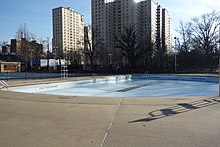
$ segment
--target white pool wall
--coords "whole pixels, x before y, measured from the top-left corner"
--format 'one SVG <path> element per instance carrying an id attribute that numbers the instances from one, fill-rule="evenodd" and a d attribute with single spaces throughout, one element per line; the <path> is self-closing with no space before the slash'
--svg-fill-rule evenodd
<path id="1" fill-rule="evenodd" d="M 4 90 L 8 90 L 22 92 L 26 92 L 30 93 L 30 91 L 32 91 L 38 93 L 40 91 L 44 91 L 57 89 L 61 89 L 78 86 L 81 85 L 89 85 L 87 86 L 97 83 L 101 84 L 102 83 L 115 83 L 127 81 L 131 80 L 132 76 L 133 75 L 120 75 L 118 76 L 111 76 L 103 78 L 93 78 L 89 80 L 71 81 L 66 82 L 52 83 L 45 84 L 31 85 L 23 86 L 13 87 L 2 89 Z"/>

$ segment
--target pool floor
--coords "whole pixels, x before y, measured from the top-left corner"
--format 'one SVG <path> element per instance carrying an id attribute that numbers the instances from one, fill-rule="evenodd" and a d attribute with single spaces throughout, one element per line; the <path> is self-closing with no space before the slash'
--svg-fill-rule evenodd
<path id="1" fill-rule="evenodd" d="M 34 88 L 29 87 L 17 88 L 11 89 L 13 91 L 32 93 L 50 94 L 54 95 L 75 96 L 79 96 L 110 97 L 177 97 L 200 96 L 218 96 L 218 83 L 210 82 L 187 81 L 177 80 L 162 80 L 136 79 L 134 80 L 130 80 L 119 82 L 103 82 L 99 83 L 99 82 L 95 83 L 75 85 L 66 87 L 60 87 L 49 89 L 43 89 L 37 90 Z"/>

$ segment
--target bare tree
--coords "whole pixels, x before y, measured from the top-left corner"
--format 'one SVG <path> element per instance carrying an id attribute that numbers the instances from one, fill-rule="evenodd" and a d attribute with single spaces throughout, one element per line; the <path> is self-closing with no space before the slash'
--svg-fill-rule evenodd
<path id="1" fill-rule="evenodd" d="M 31 54 L 32 52 L 31 47 L 28 41 L 24 39 L 24 40 L 21 41 L 20 48 L 19 48 L 17 53 L 21 59 L 25 61 L 25 70 L 27 70 L 27 64 L 29 59 L 30 61 Z"/>
<path id="2" fill-rule="evenodd" d="M 0 49 L 2 52 L 2 47 L 8 44 L 8 41 L 0 41 Z"/>
<path id="3" fill-rule="evenodd" d="M 214 11 L 210 12 L 212 13 L 207 13 L 200 16 L 201 17 L 196 17 L 192 18 L 189 22 L 186 23 L 180 22 L 180 26 L 178 30 L 178 31 L 180 35 L 180 48 L 182 52 L 181 51 L 178 55 L 178 64 L 184 67 L 191 66 L 201 66 L 201 67 L 205 66 L 206 67 L 211 66 L 211 70 L 213 66 L 217 66 L 218 62 L 217 58 L 219 57 L 219 50 L 218 46 L 220 39 L 220 12 Z"/>
<path id="4" fill-rule="evenodd" d="M 81 63 L 81 55 L 79 51 L 77 50 L 72 51 L 71 49 L 71 51 L 67 51 L 65 54 L 66 57 L 64 58 L 69 61 L 71 61 L 69 62 L 73 65 L 80 65 Z"/>
<path id="5" fill-rule="evenodd" d="M 139 49 L 140 47 L 140 46 L 137 41 L 136 37 L 136 33 L 134 29 L 134 27 L 125 28 L 127 27 L 124 28 L 124 33 L 122 34 L 120 38 L 117 35 L 115 38 L 118 43 L 117 48 L 119 48 L 124 52 L 126 57 L 127 57 L 129 64 L 131 67 L 131 68 L 135 69 L 137 65 L 137 60 L 141 58 L 142 52 L 141 53 Z"/>
<path id="6" fill-rule="evenodd" d="M 9 43 L 7 42 L 9 41 L 0 41 L 0 45 L 3 46 Z"/>
<path id="7" fill-rule="evenodd" d="M 21 59 L 25 61 L 26 64 L 25 65 L 27 70 L 27 62 L 30 61 L 31 61 L 32 64 L 32 59 L 37 58 L 39 59 L 40 57 L 43 53 L 43 46 L 42 46 L 35 41 L 37 36 L 32 33 L 30 33 L 26 25 L 27 24 L 22 24 L 24 25 L 20 25 L 17 30 L 16 35 L 15 34 L 16 39 L 20 40 L 20 45 L 17 51 L 17 55 L 20 56 Z"/>
<path id="8" fill-rule="evenodd" d="M 152 63 L 153 59 L 155 55 L 155 43 L 153 42 L 152 41 L 150 36 L 146 36 L 148 37 L 144 37 L 139 41 L 140 47 L 140 48 L 142 51 L 142 57 L 141 57 L 143 60 L 143 66 L 146 71 L 147 67 L 148 69 L 149 70 Z"/>
<path id="9" fill-rule="evenodd" d="M 192 23 L 190 22 L 185 23 L 182 21 L 180 21 L 180 25 L 178 30 L 177 28 L 177 32 L 181 35 L 180 36 L 178 41 L 182 41 L 180 42 L 182 43 L 178 42 L 180 51 L 182 51 L 186 53 L 190 50 L 191 45 L 192 41 Z"/>
<path id="10" fill-rule="evenodd" d="M 207 54 L 206 55 L 213 53 L 214 51 L 217 47 L 217 43 L 219 40 L 219 36 L 220 18 L 219 12 L 213 11 L 213 12 L 205 14 L 204 14 L 200 17 L 196 17 L 192 19 L 192 28 L 193 33 L 192 31 L 193 38 L 192 36 L 193 45 L 194 49 L 203 54 Z"/>
<path id="11" fill-rule="evenodd" d="M 88 58 L 90 62 L 90 68 L 93 69 L 94 65 L 94 59 L 98 57 L 97 56 L 96 51 L 103 46 L 103 40 L 99 37 L 99 33 L 98 29 L 94 28 L 95 27 L 89 28 L 89 27 L 85 29 L 85 39 L 84 41 L 85 45 L 84 43 L 85 48 L 84 53 L 87 58 L 88 56 Z"/>
<path id="12" fill-rule="evenodd" d="M 0 45 L 1 47 L 7 45 L 8 43 L 8 41 L 0 41 Z"/>
<path id="13" fill-rule="evenodd" d="M 31 35 L 25 23 L 23 24 L 21 24 L 18 28 L 15 36 L 17 39 L 21 39 L 24 38 L 29 41 L 31 40 Z"/>

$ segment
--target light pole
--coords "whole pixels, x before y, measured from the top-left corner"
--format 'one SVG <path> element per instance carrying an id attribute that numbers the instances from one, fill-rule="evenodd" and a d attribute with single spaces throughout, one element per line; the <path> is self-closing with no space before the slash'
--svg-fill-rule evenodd
<path id="1" fill-rule="evenodd" d="M 174 66 L 175 70 L 175 73 L 177 73 L 177 40 L 180 38 L 174 37 L 175 42 L 174 53 L 175 51 L 174 55 L 175 61 L 174 60 L 174 64 L 175 68 Z"/>
<path id="2" fill-rule="evenodd" d="M 50 54 L 49 47 L 49 37 L 47 37 L 47 70 L 48 72 L 50 68 L 48 67 L 50 67 L 49 60 L 49 52 Z"/>
<path id="3" fill-rule="evenodd" d="M 109 70 L 113 69 L 112 68 L 112 55 L 114 55 L 110 53 L 108 54 L 109 58 Z"/>
<path id="4" fill-rule="evenodd" d="M 30 66 L 32 72 L 33 60 L 32 62 L 33 56 L 33 49 L 30 49 L 31 53 L 30 54 Z"/>
<path id="5" fill-rule="evenodd" d="M 56 62 L 57 58 L 57 53 L 58 47 L 56 46 L 53 47 L 53 51 L 55 62 L 54 60 L 55 63 L 54 70 L 57 70 L 57 60 Z"/>

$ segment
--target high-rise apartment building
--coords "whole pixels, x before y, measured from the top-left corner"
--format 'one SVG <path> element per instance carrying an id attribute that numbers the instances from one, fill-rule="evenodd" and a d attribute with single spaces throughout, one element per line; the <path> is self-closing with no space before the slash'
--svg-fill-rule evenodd
<path id="1" fill-rule="evenodd" d="M 63 7 L 57 7 L 59 8 L 55 8 L 52 10 L 53 24 L 53 52 L 54 52 L 58 49 L 62 49 L 60 50 L 64 52 L 62 53 L 67 53 L 73 51 L 77 51 L 84 48 L 84 16 L 81 14 L 73 10 L 72 8 L 68 7 L 67 8 Z"/>
<path id="2" fill-rule="evenodd" d="M 92 7 L 92 25 L 94 30 L 92 31 L 98 31 L 99 36 L 96 38 L 102 38 L 106 48 L 114 48 L 115 46 L 115 42 L 114 37 L 119 34 L 123 31 L 124 27 L 128 27 L 132 25 L 134 25 L 135 19 L 135 4 L 134 0 L 93 0 L 91 1 Z"/>
<path id="3" fill-rule="evenodd" d="M 164 52 L 170 54 L 172 51 L 172 43 L 171 28 L 171 19 L 169 15 L 167 10 L 165 9 L 163 9 L 162 12 L 162 47 L 163 51 L 166 51 Z"/>
<path id="4" fill-rule="evenodd" d="M 147 43 L 154 43 L 157 49 L 166 54 L 171 50 L 171 39 L 170 30 L 171 20 L 166 9 L 163 8 L 157 3 L 153 0 L 91 0 L 92 8 L 92 25 L 94 29 L 99 31 L 99 35 L 98 39 L 102 38 L 104 43 L 104 47 L 106 51 L 106 57 L 110 53 L 112 53 L 112 49 L 115 48 L 116 43 L 115 36 L 120 36 L 123 32 L 125 27 L 132 27 L 136 30 L 137 41 L 141 41 Z"/>
<path id="5" fill-rule="evenodd" d="M 137 5 L 136 11 L 137 19 L 136 18 L 137 24 L 136 29 L 138 38 L 143 40 L 146 41 L 156 43 L 157 39 L 157 33 L 161 31 L 159 31 L 160 27 L 160 16 L 158 19 L 159 14 L 158 10 L 158 4 L 152 0 L 144 0 L 146 1 L 141 1 L 135 5 Z"/>

